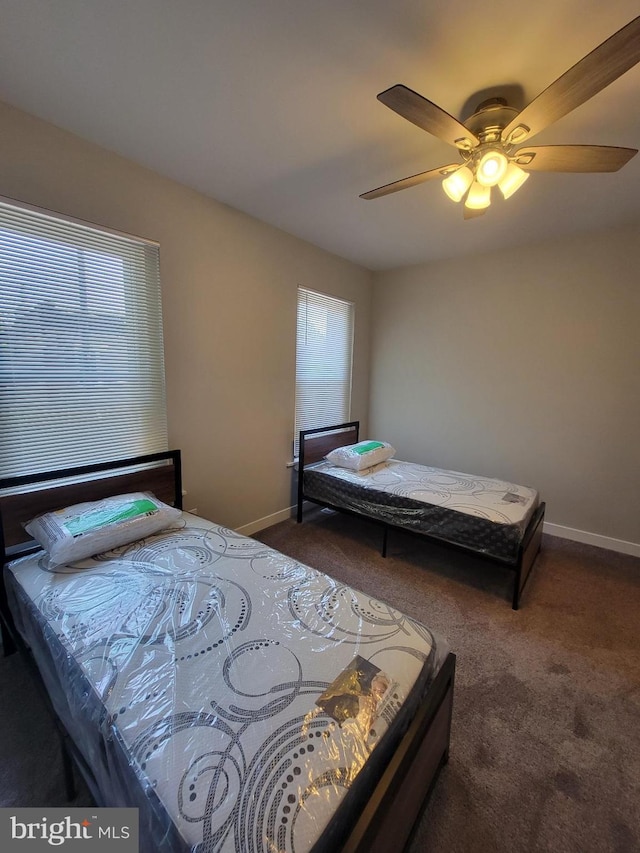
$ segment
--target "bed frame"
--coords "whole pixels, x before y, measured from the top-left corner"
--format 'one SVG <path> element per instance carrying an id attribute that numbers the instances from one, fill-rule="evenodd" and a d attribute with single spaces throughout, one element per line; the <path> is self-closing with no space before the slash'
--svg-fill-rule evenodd
<path id="1" fill-rule="evenodd" d="M 387 556 L 388 533 L 391 526 L 415 534 L 444 546 L 467 552 L 498 565 L 511 569 L 515 574 L 512 599 L 512 608 L 518 611 L 522 594 L 541 546 L 545 508 L 545 502 L 540 503 L 531 519 L 520 544 L 516 560 L 512 562 L 487 555 L 466 546 L 446 541 L 434 535 L 406 528 L 401 523 L 395 524 L 375 519 L 357 511 L 321 501 L 306 494 L 304 487 L 304 470 L 306 466 L 319 462 L 333 449 L 358 442 L 359 438 L 359 421 L 352 421 L 337 425 L 300 431 L 299 439 L 297 504 L 297 522 L 302 523 L 304 500 L 342 512 L 366 518 L 383 527 L 383 538 L 381 552 L 383 557 Z"/>
<path id="2" fill-rule="evenodd" d="M 340 851 L 344 853 L 398 853 L 408 848 L 441 767 L 448 762 L 456 657 L 449 653 L 435 678 L 428 688 L 389 762 L 383 767 L 372 765 L 367 785 L 347 793 L 331 826 L 313 849 L 313 853 Z M 0 619 L 5 656 L 19 648 L 35 678 L 61 735 L 67 795 L 70 800 L 74 795 L 72 759 L 85 780 L 98 805 L 103 805 L 91 769 L 54 713 L 35 662 L 16 629 L 8 604 L 4 581 L 4 566 L 15 558 L 38 550 L 38 545 L 28 538 L 21 524 L 39 513 L 58 509 L 69 504 L 111 496 L 125 492 L 150 490 L 161 500 L 182 509 L 182 492 L 180 450 L 122 460 L 0 480 L 0 550 L 2 562 L 0 577 Z"/>

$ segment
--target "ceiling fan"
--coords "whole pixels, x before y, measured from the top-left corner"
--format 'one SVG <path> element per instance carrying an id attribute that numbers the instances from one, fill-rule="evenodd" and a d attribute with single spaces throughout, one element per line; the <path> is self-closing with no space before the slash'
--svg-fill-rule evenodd
<path id="1" fill-rule="evenodd" d="M 456 147 L 462 160 L 402 179 L 362 194 L 360 198 L 373 199 L 440 177 L 446 194 L 455 202 L 464 201 L 464 217 L 469 218 L 483 214 L 490 204 L 492 187 L 498 186 L 505 198 L 509 198 L 528 178 L 531 171 L 563 172 L 610 172 L 619 170 L 637 153 L 637 149 L 595 145 L 567 145 L 521 146 L 524 142 L 591 98 L 640 61 L 640 17 L 637 17 L 580 60 L 520 111 L 498 97 L 483 101 L 472 115 L 462 123 L 435 104 L 402 84 L 395 85 L 376 96 L 382 103 L 422 129 Z"/>

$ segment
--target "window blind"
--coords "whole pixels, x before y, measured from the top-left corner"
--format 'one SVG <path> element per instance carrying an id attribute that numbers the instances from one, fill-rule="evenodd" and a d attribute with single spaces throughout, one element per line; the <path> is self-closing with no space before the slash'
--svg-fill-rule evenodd
<path id="1" fill-rule="evenodd" d="M 296 367 L 296 394 L 294 454 L 298 453 L 298 436 L 300 430 L 336 424 L 349 420 L 350 414 L 354 309 L 353 303 L 300 287 L 298 293 Z"/>
<path id="2" fill-rule="evenodd" d="M 20 475 L 75 465 L 128 457 L 167 449 L 167 435 L 158 245 L 56 216 L 43 211 L 19 207 L 0 200 L 0 476 Z"/>

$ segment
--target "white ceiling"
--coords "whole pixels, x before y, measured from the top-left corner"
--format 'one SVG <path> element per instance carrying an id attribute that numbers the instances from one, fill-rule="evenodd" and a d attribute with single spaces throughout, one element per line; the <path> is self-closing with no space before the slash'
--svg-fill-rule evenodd
<path id="1" fill-rule="evenodd" d="M 396 115 L 376 99 L 377 93 L 397 83 L 404 83 L 458 118 L 473 92 L 520 84 L 526 104 L 589 51 L 638 15 L 637 0 L 538 0 L 533 5 L 501 0 L 75 0 L 0 0 L 0 98 L 256 217 L 370 269 L 383 269 L 640 221 L 640 154 L 616 174 L 535 174 L 510 201 L 497 200 L 484 217 L 463 222 L 461 206 L 449 201 L 436 181 L 366 202 L 358 194 L 389 182 L 458 160 L 456 150 Z M 640 63 L 581 107 L 535 137 L 535 144 L 582 143 L 640 147 Z"/>

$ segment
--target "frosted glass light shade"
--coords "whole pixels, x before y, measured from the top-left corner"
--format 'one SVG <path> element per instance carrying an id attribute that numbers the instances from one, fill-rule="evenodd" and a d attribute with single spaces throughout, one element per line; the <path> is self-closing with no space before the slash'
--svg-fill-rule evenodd
<path id="1" fill-rule="evenodd" d="M 484 186 L 476 181 L 471 186 L 465 204 L 466 207 L 476 210 L 483 209 L 490 205 L 491 195 L 491 188 L 488 186 Z"/>
<path id="2" fill-rule="evenodd" d="M 503 178 L 498 185 L 505 199 L 507 199 L 516 192 L 529 177 L 529 173 L 521 169 L 515 163 L 510 163 L 506 172 Z"/>
<path id="3" fill-rule="evenodd" d="M 473 180 L 473 172 L 466 166 L 462 166 L 442 181 L 443 188 L 448 197 L 455 202 L 459 202 L 467 191 Z"/>
<path id="4" fill-rule="evenodd" d="M 497 185 L 502 179 L 507 171 L 509 164 L 507 157 L 503 151 L 492 149 L 485 152 L 478 162 L 476 170 L 476 179 L 482 186 L 489 187 Z"/>

